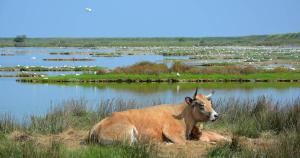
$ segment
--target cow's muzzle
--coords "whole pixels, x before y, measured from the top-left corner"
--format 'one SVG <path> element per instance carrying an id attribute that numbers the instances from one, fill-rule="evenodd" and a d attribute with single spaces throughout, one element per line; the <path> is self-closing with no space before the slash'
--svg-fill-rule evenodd
<path id="1" fill-rule="evenodd" d="M 217 118 L 219 117 L 219 114 L 214 111 L 210 114 L 210 121 L 214 121 L 218 119 Z"/>

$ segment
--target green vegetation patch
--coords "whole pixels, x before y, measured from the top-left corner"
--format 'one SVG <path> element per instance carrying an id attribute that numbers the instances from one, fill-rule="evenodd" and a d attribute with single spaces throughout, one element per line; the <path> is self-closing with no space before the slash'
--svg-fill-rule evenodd
<path id="1" fill-rule="evenodd" d="M 206 82 L 206 80 L 212 82 L 242 82 L 242 80 L 246 80 L 250 83 L 250 80 L 263 81 L 267 82 L 270 81 L 284 81 L 291 82 L 295 80 L 298 81 L 300 78 L 300 72 L 286 72 L 284 73 L 266 73 L 244 74 L 192 74 L 186 73 L 179 76 L 175 73 L 150 74 L 123 74 L 109 73 L 97 75 L 93 74 L 72 75 L 58 76 L 53 76 L 45 78 L 40 77 L 28 78 L 23 78 L 17 81 L 26 82 Z"/>
<path id="2" fill-rule="evenodd" d="M 119 144 L 107 146 L 93 145 L 87 145 L 83 146 L 79 149 L 72 150 L 68 149 L 60 142 L 53 141 L 48 145 L 44 146 L 39 144 L 34 141 L 27 141 L 21 142 L 17 141 L 13 141 L 7 138 L 6 136 L 2 135 L 0 139 L 0 157 L 6 158 L 10 157 L 17 158 L 97 158 L 101 157 L 106 158 L 106 157 L 125 158 L 143 158 L 156 157 L 155 149 L 151 146 L 146 144 L 138 144 L 140 145 L 135 144 L 130 146 L 123 144 Z"/>

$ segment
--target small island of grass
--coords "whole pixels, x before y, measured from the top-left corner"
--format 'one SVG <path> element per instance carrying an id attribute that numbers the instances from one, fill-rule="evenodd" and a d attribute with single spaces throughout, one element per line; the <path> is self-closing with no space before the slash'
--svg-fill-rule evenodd
<path id="1" fill-rule="evenodd" d="M 267 71 L 268 70 L 263 70 L 252 67 L 247 67 L 225 66 L 220 67 L 200 68 L 192 67 L 184 65 L 179 62 L 175 62 L 172 67 L 168 68 L 165 64 L 159 64 L 147 62 L 142 62 L 126 67 L 120 67 L 109 71 L 104 69 L 100 69 L 92 73 L 81 74 L 73 75 L 66 75 L 46 77 L 41 77 L 23 78 L 16 80 L 22 82 L 44 82 L 48 83 L 53 82 L 300 82 L 300 72 L 296 71 L 293 71 L 281 68 Z"/>

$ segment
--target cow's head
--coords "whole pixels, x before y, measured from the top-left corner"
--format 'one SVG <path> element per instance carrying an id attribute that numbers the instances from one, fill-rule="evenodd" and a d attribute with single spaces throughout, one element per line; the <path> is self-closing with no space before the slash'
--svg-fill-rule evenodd
<path id="1" fill-rule="evenodd" d="M 212 106 L 211 97 L 214 92 L 214 91 L 209 94 L 210 95 L 197 94 L 198 88 L 197 88 L 193 97 L 194 98 L 188 97 L 185 98 L 185 102 L 192 108 L 192 117 L 197 121 L 206 121 L 210 120 L 211 121 L 215 121 L 218 117 L 218 113 L 216 113 Z"/>

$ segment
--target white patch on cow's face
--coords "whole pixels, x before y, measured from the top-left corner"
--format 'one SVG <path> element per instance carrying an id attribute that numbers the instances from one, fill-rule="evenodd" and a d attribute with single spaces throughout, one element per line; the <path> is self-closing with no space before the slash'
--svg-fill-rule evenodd
<path id="1" fill-rule="evenodd" d="M 213 112 L 211 112 L 210 117 L 210 121 L 215 121 L 218 117 L 218 113 L 216 113 L 213 109 Z"/>

